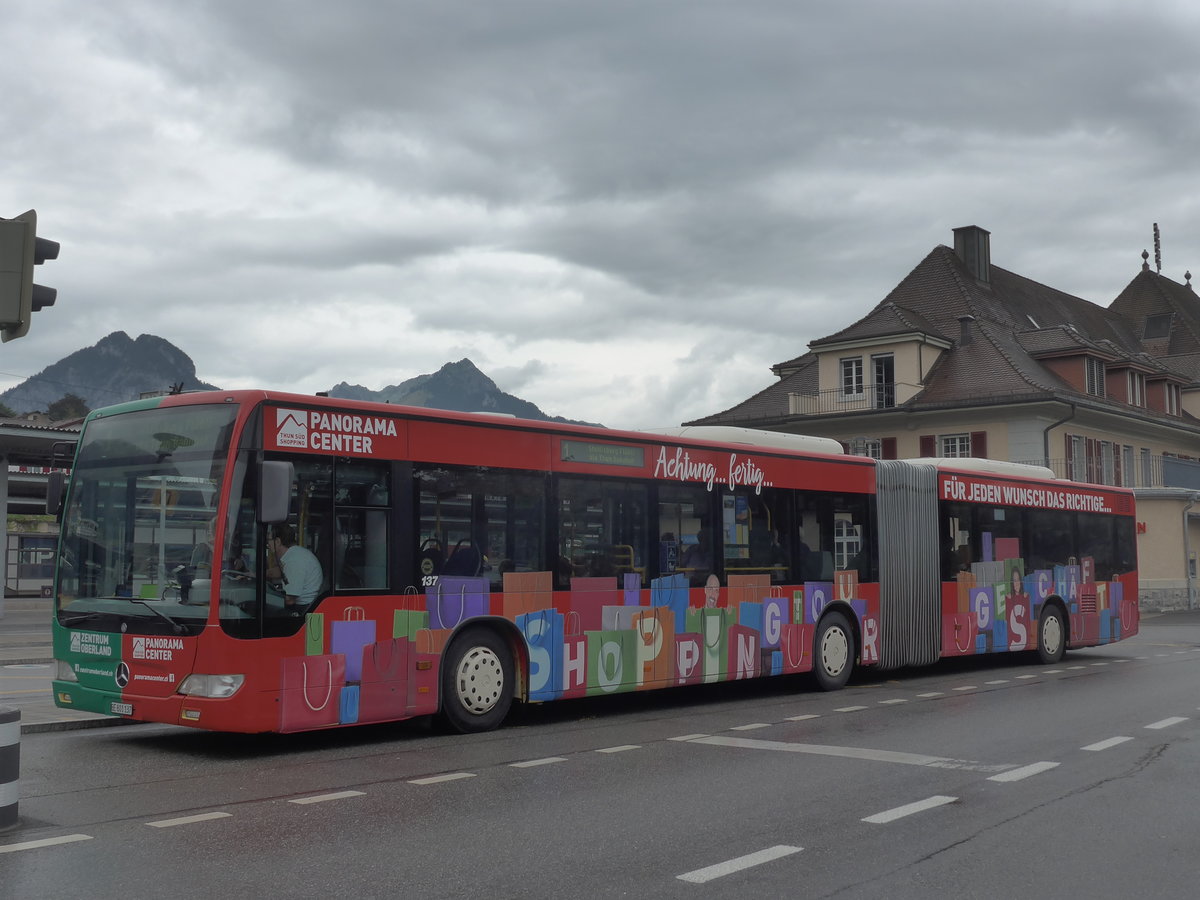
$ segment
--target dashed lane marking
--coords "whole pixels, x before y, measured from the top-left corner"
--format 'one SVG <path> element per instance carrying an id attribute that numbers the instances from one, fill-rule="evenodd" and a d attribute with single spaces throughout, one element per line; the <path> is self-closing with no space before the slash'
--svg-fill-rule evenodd
<path id="1" fill-rule="evenodd" d="M 1133 740 L 1133 737 L 1122 736 L 1116 736 L 1080 748 L 1085 751 L 1102 751 L 1129 741 Z"/>
<path id="2" fill-rule="evenodd" d="M 901 818 L 951 803 L 956 802 L 957 798 L 943 795 L 935 795 L 935 796 L 863 818 L 862 821 L 873 824 L 886 824 Z"/>
<path id="3" fill-rule="evenodd" d="M 81 834 L 72 834 L 58 837 L 31 841 L 8 845 L 0 845 L 0 853 L 8 853 L 66 844 L 80 841 L 91 840 L 93 836 Z"/>
<path id="4" fill-rule="evenodd" d="M 360 791 L 349 790 L 338 792 L 295 799 L 287 801 L 294 804 L 302 805 L 332 801 L 365 795 Z"/>
<path id="5" fill-rule="evenodd" d="M 677 876 L 677 879 L 690 883 L 701 884 L 791 855 L 802 851 L 803 848 L 787 845 L 778 845 L 763 850 Z"/>
<path id="6" fill-rule="evenodd" d="M 422 778 L 408 781 L 410 784 L 423 785 L 429 785 L 476 777 L 475 773 L 470 773 L 460 772 Z"/>
<path id="7" fill-rule="evenodd" d="M 1157 730 L 1166 728 L 1187 721 L 1187 717 L 1180 717 L 1170 717 L 1145 726 L 1146 729 Z"/>
<path id="8" fill-rule="evenodd" d="M 225 812 L 211 812 L 207 813 L 149 822 L 144 823 L 148 826 L 158 828 L 164 828 L 180 826 L 229 817 L 233 814 Z"/>
<path id="9" fill-rule="evenodd" d="M 1052 769 L 1059 766 L 1059 763 L 1042 761 L 991 776 L 988 780 L 999 782 L 1015 782 Z"/>

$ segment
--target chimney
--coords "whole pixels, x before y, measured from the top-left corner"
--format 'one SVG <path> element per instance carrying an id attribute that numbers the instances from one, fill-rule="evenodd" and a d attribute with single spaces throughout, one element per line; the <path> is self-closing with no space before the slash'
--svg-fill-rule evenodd
<path id="1" fill-rule="evenodd" d="M 953 229 L 955 253 L 966 266 L 971 275 L 979 282 L 990 283 L 990 232 L 976 226 L 966 226 Z"/>

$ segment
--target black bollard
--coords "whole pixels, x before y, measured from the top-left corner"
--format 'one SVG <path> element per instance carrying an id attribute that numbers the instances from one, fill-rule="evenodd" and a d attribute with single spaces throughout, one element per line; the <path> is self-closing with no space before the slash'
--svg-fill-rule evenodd
<path id="1" fill-rule="evenodd" d="M 16 825 L 18 816 L 20 739 L 20 710 L 8 707 L 0 707 L 0 831 Z"/>

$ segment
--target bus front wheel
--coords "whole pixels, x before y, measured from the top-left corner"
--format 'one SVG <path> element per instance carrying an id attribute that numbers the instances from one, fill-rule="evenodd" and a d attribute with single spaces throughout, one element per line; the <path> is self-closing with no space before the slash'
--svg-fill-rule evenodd
<path id="1" fill-rule="evenodd" d="M 448 728 L 461 733 L 483 732 L 498 728 L 511 708 L 515 679 L 512 652 L 505 642 L 496 632 L 483 628 L 472 628 L 459 635 L 446 650 L 442 662 L 440 719 Z"/>
<path id="2" fill-rule="evenodd" d="M 839 690 L 848 682 L 855 663 L 855 643 L 852 629 L 844 615 L 838 612 L 832 612 L 822 618 L 814 636 L 813 671 L 818 688 L 827 691 Z"/>
<path id="3" fill-rule="evenodd" d="M 1039 661 L 1043 664 L 1055 664 L 1062 660 L 1065 653 L 1067 630 L 1061 609 L 1057 605 L 1049 604 L 1043 607 L 1038 626 L 1038 641 L 1037 652 Z"/>

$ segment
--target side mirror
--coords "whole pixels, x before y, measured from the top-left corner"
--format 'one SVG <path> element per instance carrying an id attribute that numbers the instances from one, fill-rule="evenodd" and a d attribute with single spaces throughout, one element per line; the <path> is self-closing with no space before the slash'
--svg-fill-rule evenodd
<path id="1" fill-rule="evenodd" d="M 259 468 L 259 488 L 258 521 L 263 524 L 273 524 L 285 522 L 288 517 L 291 494 L 294 477 L 294 468 L 292 463 L 279 461 L 262 461 Z"/>
<path id="2" fill-rule="evenodd" d="M 46 513 L 60 519 L 62 510 L 62 504 L 65 482 L 65 474 L 61 471 L 53 471 L 48 474 L 46 490 Z"/>

